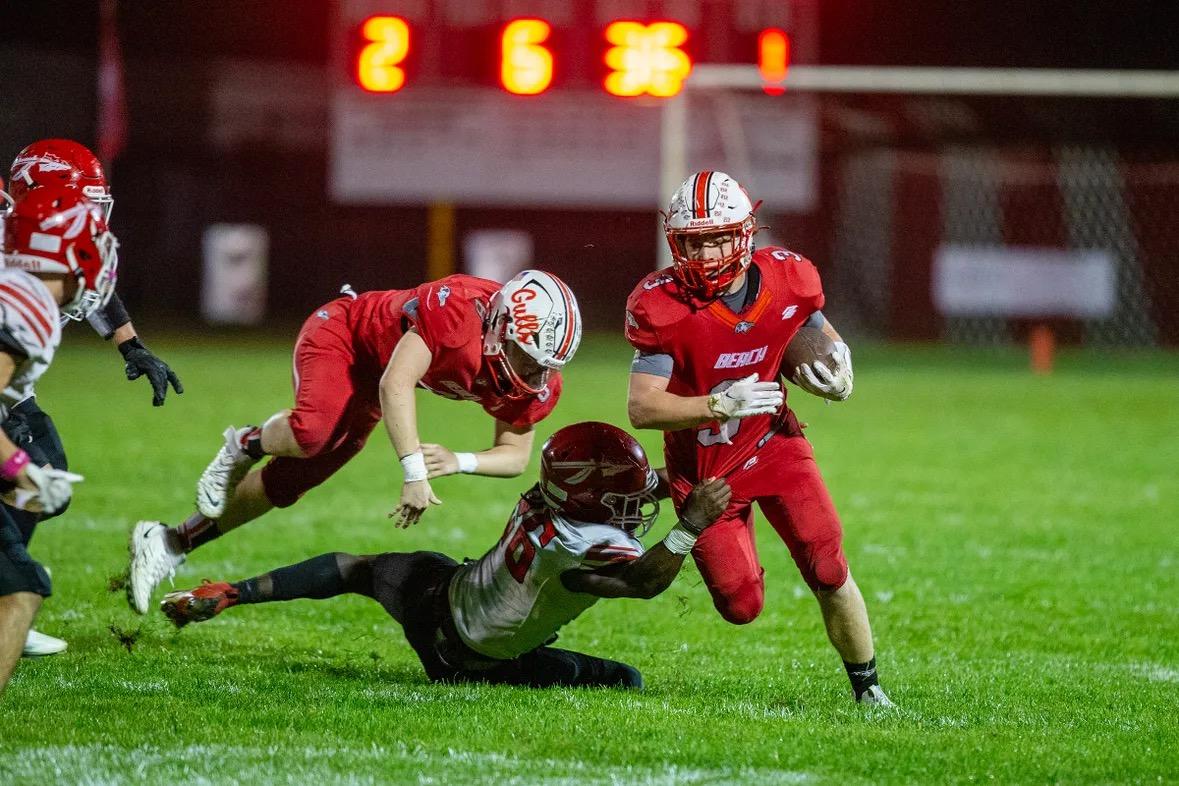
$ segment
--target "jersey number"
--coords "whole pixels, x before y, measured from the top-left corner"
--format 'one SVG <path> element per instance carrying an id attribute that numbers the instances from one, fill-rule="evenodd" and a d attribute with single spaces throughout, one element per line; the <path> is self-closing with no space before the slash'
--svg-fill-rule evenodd
<path id="1" fill-rule="evenodd" d="M 706 426 L 699 429 L 697 433 L 697 440 L 702 446 L 707 447 L 731 442 L 732 437 L 736 435 L 741 425 L 741 419 L 733 418 L 720 422 L 717 428 Z M 710 396 L 725 390 L 739 380 L 726 380 L 719 383 L 708 392 Z"/>
<path id="2" fill-rule="evenodd" d="M 505 547 L 505 563 L 508 571 L 517 582 L 522 584 L 536 555 L 536 548 L 527 533 L 540 530 L 537 540 L 540 548 L 544 548 L 556 535 L 556 530 L 550 518 L 542 513 L 526 510 L 517 512 L 510 521 L 505 536 L 507 540 Z"/>

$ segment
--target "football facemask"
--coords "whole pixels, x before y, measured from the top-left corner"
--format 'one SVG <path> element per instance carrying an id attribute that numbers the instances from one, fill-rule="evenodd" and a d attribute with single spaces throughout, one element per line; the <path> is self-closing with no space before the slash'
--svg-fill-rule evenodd
<path id="1" fill-rule="evenodd" d="M 751 264 L 752 238 L 756 231 L 755 209 L 742 187 L 729 176 L 721 172 L 702 171 L 690 176 L 677 190 L 664 214 L 664 229 L 673 259 L 671 274 L 688 294 L 704 300 L 712 300 L 721 295 Z"/>

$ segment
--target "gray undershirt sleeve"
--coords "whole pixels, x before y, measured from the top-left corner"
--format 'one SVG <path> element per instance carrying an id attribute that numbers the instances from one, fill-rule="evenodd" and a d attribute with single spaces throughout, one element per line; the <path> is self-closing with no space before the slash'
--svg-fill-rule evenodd
<path id="1" fill-rule="evenodd" d="M 648 354 L 636 351 L 632 362 L 631 373 L 639 373 L 650 374 L 667 378 L 671 378 L 673 366 L 673 357 L 669 354 L 652 353 Z"/>

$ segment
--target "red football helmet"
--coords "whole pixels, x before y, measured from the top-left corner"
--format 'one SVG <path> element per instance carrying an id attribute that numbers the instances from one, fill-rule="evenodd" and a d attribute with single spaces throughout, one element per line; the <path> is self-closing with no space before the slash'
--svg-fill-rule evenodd
<path id="1" fill-rule="evenodd" d="M 36 188 L 17 201 L 11 213 L 5 220 L 4 262 L 7 267 L 23 269 L 34 274 L 55 274 L 72 275 L 77 281 L 76 293 L 70 302 L 61 305 L 63 316 L 79 321 L 107 302 L 113 292 L 117 273 L 117 241 L 108 229 L 103 212 L 76 187 Z"/>
<path id="2" fill-rule="evenodd" d="M 74 141 L 66 139 L 44 139 L 26 146 L 13 161 L 9 176 L 12 197 L 19 202 L 30 190 L 53 185 L 77 188 L 93 202 L 101 206 L 108 221 L 113 207 L 113 199 L 101 164 L 95 155 L 86 147 Z"/>
<path id="3" fill-rule="evenodd" d="M 539 488 L 547 504 L 558 513 L 578 521 L 611 524 L 641 538 L 658 516 L 659 504 L 655 494 L 658 479 L 639 443 L 629 434 L 613 425 L 590 421 L 575 424 L 558 430 L 542 446 Z"/>

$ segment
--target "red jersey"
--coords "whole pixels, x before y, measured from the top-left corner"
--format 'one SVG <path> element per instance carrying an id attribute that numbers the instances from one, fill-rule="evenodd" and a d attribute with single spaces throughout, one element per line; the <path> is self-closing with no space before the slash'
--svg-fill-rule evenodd
<path id="1" fill-rule="evenodd" d="M 823 307 L 824 297 L 818 272 L 810 261 L 793 252 L 772 246 L 755 251 L 752 263 L 761 275 L 756 300 L 739 315 L 732 311 L 719 299 L 704 305 L 685 295 L 667 272 L 655 271 L 644 278 L 628 297 L 625 333 L 631 344 L 642 353 L 671 355 L 674 364 L 667 391 L 680 396 L 708 395 L 756 372 L 760 380 L 777 380 L 787 344 L 810 315 Z M 757 451 L 772 434 L 789 429 L 797 431 L 796 420 L 784 404 L 781 413 L 707 423 L 694 428 L 665 432 L 665 456 L 671 476 L 694 484 L 705 477 L 727 476 L 751 464 Z"/>
<path id="2" fill-rule="evenodd" d="M 457 274 L 407 290 L 372 291 L 360 294 L 350 308 L 348 323 L 358 367 L 371 369 L 378 379 L 388 363 L 395 346 L 407 330 L 414 328 L 432 353 L 431 365 L 419 384 L 422 388 L 444 397 L 478 402 L 487 413 L 518 428 L 532 425 L 544 419 L 556 405 L 562 386 L 560 373 L 552 373 L 545 388 L 538 395 L 512 399 L 497 395 L 484 364 L 482 349 L 484 315 L 488 312 L 490 297 L 502 287 L 500 283 L 467 275 Z"/>

